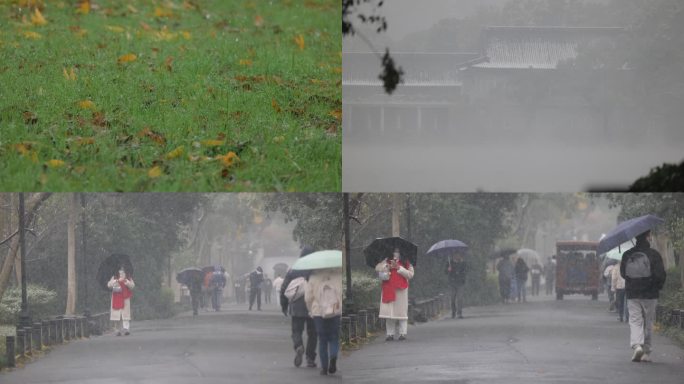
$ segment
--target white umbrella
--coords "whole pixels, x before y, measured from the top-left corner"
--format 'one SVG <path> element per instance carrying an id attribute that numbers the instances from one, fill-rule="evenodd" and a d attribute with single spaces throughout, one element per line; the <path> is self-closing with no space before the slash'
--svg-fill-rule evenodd
<path id="1" fill-rule="evenodd" d="M 539 255 L 535 250 L 523 248 L 524 249 L 520 249 L 516 252 L 515 256 L 523 258 L 523 259 L 528 266 L 532 266 L 535 262 L 540 265 L 542 265 L 540 256 Z"/>

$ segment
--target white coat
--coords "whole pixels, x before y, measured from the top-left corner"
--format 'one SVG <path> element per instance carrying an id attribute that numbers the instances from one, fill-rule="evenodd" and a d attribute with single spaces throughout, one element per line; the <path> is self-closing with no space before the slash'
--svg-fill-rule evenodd
<path id="1" fill-rule="evenodd" d="M 131 307 L 130 298 L 124 299 L 124 308 L 120 309 L 112 309 L 111 297 L 110 299 L 110 321 L 117 321 L 122 320 L 131 321 Z M 125 283 L 129 289 L 134 289 L 135 285 L 132 279 L 128 278 Z M 116 281 L 116 280 L 113 276 L 107 284 L 108 288 L 112 289 Z"/>
<path id="2" fill-rule="evenodd" d="M 396 296 L 395 301 L 388 303 L 384 303 L 382 300 L 382 292 L 381 297 L 379 314 L 379 318 L 384 318 L 404 320 L 408 319 L 408 288 L 404 289 L 396 290 Z M 412 265 L 407 269 L 402 266 L 399 266 L 398 273 L 409 281 L 414 275 L 414 270 Z M 389 267 L 384 259 L 383 261 L 376 265 L 375 272 L 389 272 Z"/>

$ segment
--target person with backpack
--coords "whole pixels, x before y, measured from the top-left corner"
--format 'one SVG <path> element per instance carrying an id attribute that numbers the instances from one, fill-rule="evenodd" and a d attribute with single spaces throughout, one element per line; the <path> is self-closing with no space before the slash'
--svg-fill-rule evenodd
<path id="1" fill-rule="evenodd" d="M 321 367 L 320 375 L 334 374 L 337 370 L 337 359 L 339 348 L 339 335 L 342 310 L 342 268 L 330 268 L 326 269 L 313 270 L 306 285 L 305 296 L 306 305 L 313 320 L 317 331 L 319 347 L 319 355 Z"/>
<path id="2" fill-rule="evenodd" d="M 216 312 L 220 311 L 221 302 L 222 298 L 222 291 L 226 284 L 226 280 L 223 268 L 219 266 L 216 266 L 214 272 L 212 272 L 210 283 L 210 288 L 212 307 Z"/>
<path id="3" fill-rule="evenodd" d="M 318 338 L 314 321 L 309 315 L 309 311 L 303 296 L 310 273 L 310 271 L 302 270 L 290 270 L 286 274 L 283 280 L 278 293 L 282 311 L 285 316 L 291 316 L 291 337 L 295 352 L 294 366 L 299 367 L 302 363 L 302 359 L 305 354 L 308 368 L 316 368 L 316 349 Z M 303 257 L 313 252 L 313 248 L 306 246 L 301 251 L 300 257 Z M 306 347 L 304 346 L 303 333 L 306 327 L 307 336 Z"/>
<path id="4" fill-rule="evenodd" d="M 625 280 L 625 292 L 629 314 L 630 342 L 633 352 L 631 361 L 636 362 L 648 362 L 652 361 L 650 356 L 652 352 L 652 331 L 659 292 L 663 287 L 666 279 L 666 275 L 661 254 L 650 247 L 650 230 L 636 236 L 636 243 L 634 247 L 623 253 L 620 265 L 620 274 Z"/>
<path id="5" fill-rule="evenodd" d="M 408 281 L 414 276 L 414 268 L 402 253 L 396 248 L 391 256 L 377 264 L 375 269 L 378 273 L 388 277 L 382 281 L 381 301 L 379 313 L 378 317 L 386 319 L 386 341 L 393 341 L 398 332 L 398 340 L 402 341 L 406 339 L 408 324 L 408 289 L 409 285 Z"/>
<path id="6" fill-rule="evenodd" d="M 250 292 L 249 301 L 249 310 L 251 311 L 256 298 L 257 306 L 257 310 L 261 312 L 261 286 L 264 279 L 263 274 L 263 269 L 259 266 L 255 270 L 251 272 L 249 276 L 250 285 L 249 294 Z"/>

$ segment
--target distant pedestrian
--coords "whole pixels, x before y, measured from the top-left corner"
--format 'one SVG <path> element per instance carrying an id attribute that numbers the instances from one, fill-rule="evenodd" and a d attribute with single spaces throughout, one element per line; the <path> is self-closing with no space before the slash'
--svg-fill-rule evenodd
<path id="1" fill-rule="evenodd" d="M 308 310 L 315 323 L 319 346 L 319 356 L 321 367 L 320 375 L 334 374 L 337 370 L 337 360 L 339 348 L 339 339 L 340 323 L 342 312 L 342 273 L 341 269 L 327 269 L 313 270 L 306 285 L 305 299 Z"/>
<path id="2" fill-rule="evenodd" d="M 498 262 L 497 267 L 498 273 L 499 289 L 501 297 L 503 304 L 508 303 L 511 297 L 511 282 L 514 276 L 514 269 L 512 264 L 508 255 L 506 255 Z"/>
<path id="3" fill-rule="evenodd" d="M 543 271 L 541 266 L 536 260 L 530 269 L 530 273 L 532 286 L 532 296 L 539 296 L 540 286 L 541 276 Z"/>
<path id="4" fill-rule="evenodd" d="M 616 310 L 618 315 L 618 320 L 621 322 L 629 318 L 625 316 L 626 309 L 625 288 L 625 280 L 621 277 L 620 272 L 620 262 L 616 267 L 612 269 L 611 274 L 611 289 L 613 290 L 615 299 L 616 306 Z"/>
<path id="5" fill-rule="evenodd" d="M 448 277 L 448 282 L 450 290 L 450 299 L 452 314 L 452 318 L 458 316 L 459 320 L 463 318 L 462 311 L 464 303 L 464 289 L 468 267 L 463 255 L 459 253 L 454 253 L 447 262 L 446 268 L 446 273 Z"/>
<path id="6" fill-rule="evenodd" d="M 267 305 L 271 303 L 271 299 L 273 288 L 273 283 L 271 279 L 265 274 L 264 273 L 265 278 L 262 284 L 264 296 L 264 301 Z"/>
<path id="7" fill-rule="evenodd" d="M 233 287 L 234 287 L 235 296 L 235 300 L 237 304 L 242 304 L 244 301 L 244 283 L 242 279 L 243 278 L 237 277 L 239 278 L 234 279 Z"/>
<path id="8" fill-rule="evenodd" d="M 414 269 L 407 258 L 401 254 L 399 249 L 395 249 L 391 256 L 377 264 L 375 270 L 379 273 L 388 275 L 388 279 L 382 281 L 382 286 L 381 301 L 379 313 L 379 318 L 384 318 L 386 321 L 386 341 L 394 340 L 397 335 L 399 340 L 402 341 L 406 339 L 408 324 L 408 294 L 409 280 L 413 278 L 414 274 Z"/>
<path id="9" fill-rule="evenodd" d="M 604 283 L 604 286 L 608 294 L 609 301 L 608 310 L 610 312 L 615 312 L 615 296 L 614 291 L 611 286 L 612 280 L 612 270 L 617 266 L 614 264 L 610 264 L 604 268 L 603 273 L 602 279 Z"/>
<path id="10" fill-rule="evenodd" d="M 663 288 L 666 278 L 666 274 L 661 255 L 649 246 L 650 230 L 636 236 L 636 245 L 623 254 L 620 266 L 620 274 L 625 280 L 625 291 L 628 306 L 630 331 L 630 344 L 633 350 L 632 361 L 637 362 L 650 362 L 652 349 L 652 329 L 655 317 L 655 310 L 659 296 L 659 291 Z"/>
<path id="11" fill-rule="evenodd" d="M 307 367 L 316 368 L 316 349 L 318 337 L 314 320 L 309 315 L 309 311 L 304 296 L 304 292 L 306 288 L 306 282 L 310 276 L 310 271 L 300 270 L 289 270 L 286 274 L 278 291 L 279 301 L 284 315 L 291 315 L 291 336 L 295 353 L 294 365 L 298 367 L 302 364 L 302 356 L 306 355 Z M 301 258 L 315 251 L 312 247 L 305 246 L 300 253 Z M 304 343 L 303 334 L 305 327 L 307 335 L 306 348 Z M 286 291 L 289 292 L 290 298 L 286 297 Z"/>
<path id="12" fill-rule="evenodd" d="M 284 279 L 281 275 L 277 275 L 273 282 L 273 286 L 276 297 L 277 305 L 279 306 L 281 305 L 280 300 L 280 292 Z"/>
<path id="13" fill-rule="evenodd" d="M 193 316 L 198 316 L 198 310 L 200 303 L 202 300 L 202 281 L 195 279 L 190 279 L 187 285 L 190 293 L 192 306 L 193 310 Z"/>
<path id="14" fill-rule="evenodd" d="M 515 267 L 515 274 L 517 286 L 517 302 L 526 302 L 526 284 L 528 279 L 528 275 L 529 269 L 527 265 L 521 256 L 516 262 Z"/>
<path id="15" fill-rule="evenodd" d="M 122 267 L 110 280 L 107 285 L 112 291 L 110 310 L 110 321 L 115 321 L 117 331 L 116 336 L 130 335 L 131 307 L 132 290 L 135 286 L 133 279 L 127 275 Z"/>
<path id="16" fill-rule="evenodd" d="M 224 271 L 222 267 L 216 266 L 211 276 L 210 285 L 210 293 L 211 297 L 212 307 L 216 312 L 220 311 L 221 304 L 222 298 L 222 292 L 226 284 L 226 279 L 224 275 Z"/>
<path id="17" fill-rule="evenodd" d="M 261 285 L 264 280 L 262 267 L 258 266 L 249 276 L 250 285 L 249 310 L 252 310 L 253 304 L 256 299 L 257 305 L 257 310 L 261 311 Z"/>
<path id="18" fill-rule="evenodd" d="M 546 295 L 552 295 L 554 291 L 555 284 L 556 270 L 556 264 L 555 255 L 548 258 L 548 263 L 544 266 L 545 284 Z"/>

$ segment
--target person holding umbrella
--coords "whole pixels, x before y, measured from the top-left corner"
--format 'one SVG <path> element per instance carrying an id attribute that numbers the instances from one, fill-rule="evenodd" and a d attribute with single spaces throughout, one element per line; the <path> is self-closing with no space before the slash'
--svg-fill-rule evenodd
<path id="1" fill-rule="evenodd" d="M 529 268 L 522 257 L 519 257 L 515 264 L 516 295 L 518 302 L 526 302 L 526 284 L 528 277 Z"/>
<path id="2" fill-rule="evenodd" d="M 133 279 L 126 275 L 124 268 L 121 268 L 107 283 L 108 288 L 112 290 L 110 310 L 110 320 L 116 322 L 117 336 L 121 336 L 122 332 L 126 336 L 130 334 L 131 308 L 131 304 L 132 290 L 135 286 Z"/>
<path id="3" fill-rule="evenodd" d="M 382 288 L 379 318 L 386 318 L 386 341 L 392 341 L 398 335 L 398 340 L 402 341 L 406 339 L 408 320 L 408 289 L 409 285 L 408 281 L 414 277 L 414 268 L 406 257 L 401 252 L 399 248 L 395 248 L 391 257 L 388 257 L 377 264 L 375 268 L 376 272 L 388 276 L 387 280 L 382 280 Z"/>
<path id="4" fill-rule="evenodd" d="M 290 269 L 286 274 L 278 291 L 279 299 L 283 314 L 291 316 L 291 336 L 295 353 L 294 366 L 299 367 L 302 363 L 302 357 L 306 353 L 307 367 L 316 368 L 316 356 L 317 336 L 316 327 L 313 319 L 309 316 L 309 312 L 305 301 L 303 295 L 292 296 L 293 300 L 288 299 L 285 293 L 292 281 L 299 279 L 298 281 L 301 285 L 307 281 L 310 274 L 310 270 L 300 270 Z M 304 246 L 300 253 L 300 258 L 304 257 L 314 252 L 313 248 L 309 246 Z M 304 345 L 303 334 L 305 327 L 307 336 L 306 349 Z"/>
<path id="5" fill-rule="evenodd" d="M 458 251 L 454 251 L 451 257 L 448 259 L 446 267 L 446 272 L 450 289 L 451 297 L 452 318 L 455 318 L 457 314 L 459 319 L 463 318 L 462 312 L 464 297 L 464 288 L 466 280 L 467 265 L 462 254 Z"/>
<path id="6" fill-rule="evenodd" d="M 511 291 L 512 281 L 514 277 L 514 269 L 512 264 L 510 260 L 509 254 L 503 254 L 501 259 L 497 265 L 498 275 L 499 288 L 501 297 L 504 304 L 508 302 L 511 297 Z"/>
<path id="7" fill-rule="evenodd" d="M 650 355 L 652 351 L 652 331 L 659 292 L 663 287 L 666 279 L 666 275 L 661 254 L 650 247 L 650 229 L 636 236 L 636 245 L 624 253 L 620 265 L 620 274 L 625 280 L 625 292 L 629 314 L 630 338 L 630 343 L 633 350 L 632 362 L 651 362 Z"/>

